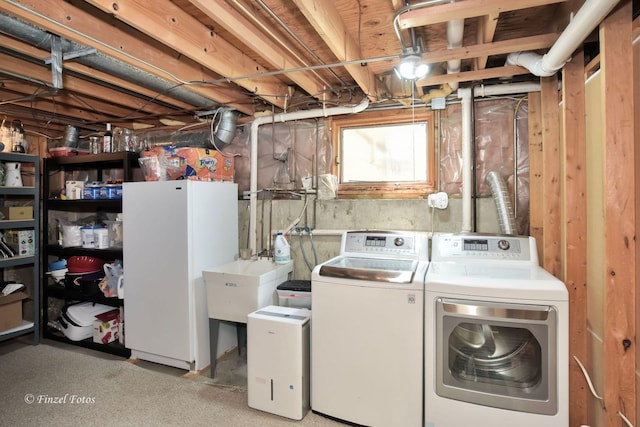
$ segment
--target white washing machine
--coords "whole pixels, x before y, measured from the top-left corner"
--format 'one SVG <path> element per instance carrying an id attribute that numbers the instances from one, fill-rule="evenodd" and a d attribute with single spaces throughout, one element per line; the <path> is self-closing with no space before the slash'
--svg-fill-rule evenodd
<path id="1" fill-rule="evenodd" d="M 535 239 L 531 237 L 472 234 L 435 234 L 432 239 L 432 258 L 425 282 L 425 427 L 444 427 L 459 426 L 492 427 L 497 425 L 527 427 L 567 427 L 569 422 L 568 385 L 568 293 L 564 284 L 539 266 Z"/>
<path id="2" fill-rule="evenodd" d="M 339 420 L 365 426 L 422 427 L 423 387 L 424 279 L 428 266 L 428 237 L 425 233 L 386 231 L 352 231 L 343 234 L 340 255 L 315 267 L 312 273 L 313 305 L 313 321 L 311 335 L 311 407 L 314 412 Z"/>

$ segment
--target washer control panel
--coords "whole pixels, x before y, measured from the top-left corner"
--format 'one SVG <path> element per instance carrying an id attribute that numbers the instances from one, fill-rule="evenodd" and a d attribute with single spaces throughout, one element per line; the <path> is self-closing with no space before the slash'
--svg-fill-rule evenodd
<path id="1" fill-rule="evenodd" d="M 421 233 L 393 231 L 350 231 L 343 234 L 341 252 L 342 255 L 358 256 L 393 257 L 401 256 L 405 258 L 414 259 L 428 259 L 428 238 L 426 234 Z"/>
<path id="2" fill-rule="evenodd" d="M 496 260 L 537 262 L 537 251 L 534 238 L 526 236 L 494 235 L 476 234 L 435 234 L 432 241 L 432 260 L 454 260 L 458 259 L 473 260 Z"/>

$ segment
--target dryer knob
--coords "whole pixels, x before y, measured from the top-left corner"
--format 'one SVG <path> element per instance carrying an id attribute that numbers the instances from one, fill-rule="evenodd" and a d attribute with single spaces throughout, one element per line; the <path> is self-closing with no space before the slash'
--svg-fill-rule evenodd
<path id="1" fill-rule="evenodd" d="M 394 239 L 394 242 L 395 246 L 400 246 L 404 245 L 405 241 L 403 238 L 399 237 L 398 237 Z"/>
<path id="2" fill-rule="evenodd" d="M 498 243 L 498 248 L 502 250 L 507 250 L 510 248 L 510 244 L 508 240 L 499 240 Z"/>

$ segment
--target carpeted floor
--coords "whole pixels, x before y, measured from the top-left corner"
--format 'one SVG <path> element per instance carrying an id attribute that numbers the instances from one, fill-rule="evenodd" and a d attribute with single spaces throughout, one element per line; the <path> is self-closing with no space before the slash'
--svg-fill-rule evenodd
<path id="1" fill-rule="evenodd" d="M 246 362 L 232 353 L 218 364 L 216 378 L 211 380 L 207 371 L 197 374 L 145 361 L 133 361 L 45 339 L 40 345 L 32 346 L 30 336 L 0 343 L 0 425 L 17 426 L 179 426 L 259 427 L 280 426 L 327 427 L 344 425 L 310 412 L 299 422 L 247 407 Z"/>

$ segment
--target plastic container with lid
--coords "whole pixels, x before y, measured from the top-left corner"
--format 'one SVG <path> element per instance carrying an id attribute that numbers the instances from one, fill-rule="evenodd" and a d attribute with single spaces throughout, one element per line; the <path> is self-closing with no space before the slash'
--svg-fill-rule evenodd
<path id="1" fill-rule="evenodd" d="M 287 240 L 284 236 L 282 232 L 278 232 L 274 244 L 274 262 L 277 264 L 285 264 L 291 261 L 290 250 L 290 246 Z"/>
<path id="2" fill-rule="evenodd" d="M 311 309 L 312 307 L 311 280 L 288 280 L 277 286 L 277 292 L 279 305 L 285 307 L 304 308 Z"/>

